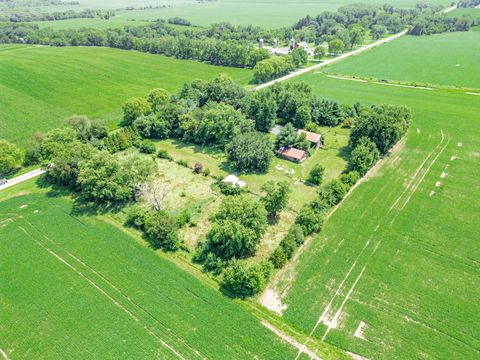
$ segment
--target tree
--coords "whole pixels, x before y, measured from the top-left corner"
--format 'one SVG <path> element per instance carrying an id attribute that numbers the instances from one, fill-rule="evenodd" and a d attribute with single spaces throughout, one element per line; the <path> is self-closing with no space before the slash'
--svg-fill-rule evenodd
<path id="1" fill-rule="evenodd" d="M 352 49 L 355 45 L 359 45 L 363 43 L 365 40 L 366 33 L 366 29 L 364 28 L 359 24 L 353 24 L 350 28 L 350 48 Z"/>
<path id="2" fill-rule="evenodd" d="M 272 128 L 275 124 L 276 120 L 276 115 L 278 110 L 278 106 L 275 99 L 273 94 L 268 91 L 253 92 L 246 100 L 246 104 L 244 105 L 245 111 L 249 117 L 255 120 L 255 129 L 262 132 L 269 133 Z"/>
<path id="3" fill-rule="evenodd" d="M 307 64 L 308 60 L 308 55 L 306 51 L 303 47 L 297 47 L 291 53 L 293 61 L 296 67 L 302 66 Z"/>
<path id="4" fill-rule="evenodd" d="M 74 116 L 65 120 L 65 123 L 74 129 L 77 133 L 79 139 L 84 142 L 92 142 L 95 140 L 101 139 L 107 136 L 108 132 L 106 127 L 102 122 L 91 121 L 88 117 L 84 116 Z"/>
<path id="5" fill-rule="evenodd" d="M 324 47 L 320 45 L 321 46 L 317 46 L 314 51 L 314 58 L 319 60 L 326 56 L 326 51 Z"/>
<path id="6" fill-rule="evenodd" d="M 291 147 L 295 145 L 297 141 L 298 137 L 297 131 L 295 129 L 291 123 L 287 123 L 286 125 L 282 127 L 278 135 L 277 136 L 275 143 L 275 147 L 277 148 L 284 147 Z"/>
<path id="7" fill-rule="evenodd" d="M 386 154 L 401 138 L 406 133 L 411 122 L 411 110 L 405 106 L 389 105 L 381 105 L 379 106 L 373 106 L 368 109 L 364 109 L 356 120 L 356 124 L 351 133 L 350 142 L 352 149 L 356 147 L 362 137 L 367 137 L 375 144 L 382 155 Z"/>
<path id="8" fill-rule="evenodd" d="M 128 100 L 123 106 L 124 117 L 124 121 L 126 125 L 132 125 L 133 121 L 142 115 L 147 115 L 151 110 L 150 104 L 148 103 L 146 99 L 137 97 L 133 97 Z"/>
<path id="9" fill-rule="evenodd" d="M 328 44 L 329 53 L 333 55 L 341 53 L 345 48 L 345 45 L 343 41 L 339 39 L 332 39 Z"/>
<path id="10" fill-rule="evenodd" d="M 272 269 L 268 263 L 264 263 L 252 265 L 248 265 L 241 261 L 233 260 L 224 273 L 221 285 L 223 289 L 233 296 L 244 298 L 253 296 L 261 291 L 266 284 Z"/>
<path id="11" fill-rule="evenodd" d="M 320 231 L 323 225 L 323 221 L 324 221 L 322 213 L 317 211 L 308 205 L 305 205 L 300 211 L 295 221 L 295 223 L 301 227 L 303 231 L 304 236 L 308 236 L 316 232 Z"/>
<path id="12" fill-rule="evenodd" d="M 243 195 L 224 199 L 217 214 L 213 217 L 215 222 L 222 222 L 228 220 L 236 221 L 247 228 L 253 229 L 256 235 L 259 237 L 264 233 L 267 227 L 267 214 L 265 209 L 260 203 L 249 198 Z"/>
<path id="13" fill-rule="evenodd" d="M 305 104 L 297 108 L 293 121 L 293 125 L 298 128 L 302 129 L 303 128 L 310 122 L 312 118 L 311 113 L 311 108 L 309 105 Z"/>
<path id="14" fill-rule="evenodd" d="M 176 219 L 164 211 L 157 211 L 151 216 L 147 217 L 144 227 L 150 243 L 154 249 L 162 248 L 166 250 L 173 251 L 177 250 L 179 246 L 179 241 L 177 229 L 177 223 Z"/>
<path id="15" fill-rule="evenodd" d="M 80 163 L 91 158 L 95 152 L 95 149 L 89 144 L 84 144 L 79 141 L 75 141 L 63 148 L 63 150 L 55 155 L 47 169 L 47 177 L 50 182 L 60 185 L 70 187 L 76 189 L 77 187 L 78 174 L 80 170 Z"/>
<path id="16" fill-rule="evenodd" d="M 315 98 L 312 103 L 312 118 L 314 122 L 320 125 L 329 126 L 336 126 L 341 123 L 345 116 L 345 114 L 342 108 L 338 102 L 332 100 L 324 99 L 320 100 L 317 98 Z"/>
<path id="17" fill-rule="evenodd" d="M 253 255 L 259 240 L 259 238 L 253 229 L 243 226 L 241 223 L 234 220 L 226 220 L 221 222 L 214 224 L 207 236 L 210 246 L 214 248 L 215 253 L 219 256 L 225 259 L 238 258 L 244 258 Z"/>
<path id="18" fill-rule="evenodd" d="M 170 93 L 166 90 L 162 88 L 155 88 L 150 91 L 147 97 L 147 100 L 151 107 L 152 111 L 156 112 L 157 111 L 164 105 L 165 105 L 169 102 L 170 98 Z"/>
<path id="19" fill-rule="evenodd" d="M 381 25 L 373 25 L 371 29 L 371 33 L 374 40 L 377 40 L 384 36 L 387 32 L 387 30 L 385 26 Z"/>
<path id="20" fill-rule="evenodd" d="M 156 151 L 155 143 L 150 140 L 144 140 L 140 143 L 139 147 L 139 151 L 142 153 L 147 154 L 154 154 Z"/>
<path id="21" fill-rule="evenodd" d="M 9 173 L 22 163 L 23 157 L 23 151 L 13 144 L 5 140 L 0 140 L 0 177 L 8 174 Z"/>
<path id="22" fill-rule="evenodd" d="M 317 185 L 321 185 L 323 178 L 325 170 L 325 169 L 322 165 L 318 164 L 316 164 L 311 170 L 309 174 L 308 181 L 313 184 Z"/>
<path id="23" fill-rule="evenodd" d="M 370 139 L 366 137 L 361 137 L 356 146 L 353 150 L 350 157 L 350 165 L 351 169 L 358 172 L 362 176 L 366 174 L 370 168 L 374 166 L 379 159 L 380 155 L 379 151 L 375 144 Z"/>
<path id="24" fill-rule="evenodd" d="M 136 198 L 140 196 L 144 198 L 149 205 L 156 211 L 163 210 L 163 205 L 165 199 L 172 190 L 171 186 L 163 182 L 157 181 L 149 181 L 141 184 L 138 188 L 136 195 Z"/>
<path id="25" fill-rule="evenodd" d="M 267 135 L 255 131 L 253 132 L 243 133 L 236 135 L 226 149 L 227 158 L 238 171 L 245 172 L 264 172 L 268 170 L 273 156 L 272 144 Z"/>
<path id="26" fill-rule="evenodd" d="M 270 181 L 262 185 L 261 190 L 265 192 L 265 196 L 261 199 L 271 219 L 276 219 L 279 213 L 285 209 L 288 204 L 289 196 L 291 191 L 290 186 L 287 182 L 283 181 L 276 184 L 272 181 Z"/>
<path id="27" fill-rule="evenodd" d="M 334 180 L 329 183 L 319 190 L 319 195 L 320 199 L 324 200 L 330 207 L 332 207 L 340 203 L 346 194 L 348 189 L 345 184 L 338 180 Z"/>

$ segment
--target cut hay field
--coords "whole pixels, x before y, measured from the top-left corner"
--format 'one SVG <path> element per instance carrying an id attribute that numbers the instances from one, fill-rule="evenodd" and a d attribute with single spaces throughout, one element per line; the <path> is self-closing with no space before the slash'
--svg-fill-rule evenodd
<path id="1" fill-rule="evenodd" d="M 480 189 L 478 174 L 480 163 L 480 125 L 478 118 L 480 103 L 477 97 L 459 91 L 411 89 L 327 78 L 324 74 L 312 73 L 297 79 L 312 84 L 317 94 L 345 102 L 360 101 L 365 104 L 391 103 L 408 105 L 414 112 L 414 120 L 405 142 L 346 199 L 343 204 L 328 220 L 322 233 L 307 245 L 296 262 L 288 266 L 277 279 L 277 289 L 288 307 L 282 317 L 304 331 L 339 347 L 372 359 L 418 359 L 478 359 L 480 355 L 480 318 L 478 310 L 480 267 L 479 237 Z"/>
<path id="2" fill-rule="evenodd" d="M 18 191 L 31 194 L 6 199 L 5 194 L 0 205 L 0 321 L 0 352 L 6 359 L 116 359 L 120 358 L 137 359 L 255 358 L 270 359 L 293 359 L 296 350 L 264 327 L 256 317 L 248 312 L 245 306 L 222 295 L 212 286 L 192 275 L 197 271 L 185 264 L 183 270 L 145 246 L 143 241 L 134 238 L 108 218 L 85 214 L 68 199 L 45 189 L 39 189 L 31 182 L 19 186 Z"/>
<path id="3" fill-rule="evenodd" d="M 65 118 L 77 114 L 83 114 L 95 119 L 102 119 L 111 127 L 116 127 L 122 115 L 121 105 L 131 96 L 144 96 L 151 88 L 162 87 L 173 92 L 177 91 L 183 83 L 191 81 L 197 78 L 210 79 L 221 73 L 229 74 L 234 80 L 242 84 L 246 84 L 253 78 L 249 70 L 206 65 L 195 61 L 181 60 L 150 54 L 106 48 L 70 47 L 60 48 L 39 46 L 1 45 L 0 53 L 0 137 L 23 145 L 34 133 L 48 130 L 62 125 Z"/>
<path id="4" fill-rule="evenodd" d="M 369 78 L 421 83 L 427 84 L 473 88 L 480 89 L 480 32 L 476 31 L 448 33 L 428 36 L 406 36 L 350 59 L 327 68 L 326 72 Z"/>
<path id="5" fill-rule="evenodd" d="M 130 20 L 142 21 L 155 20 L 159 18 L 166 19 L 177 16 L 188 19 L 195 25 L 206 26 L 210 24 L 226 21 L 238 25 L 256 25 L 265 28 L 276 28 L 293 25 L 296 21 L 308 14 L 315 16 L 323 11 L 334 11 L 345 5 L 359 3 L 355 0 L 326 0 L 319 2 L 308 0 L 265 0 L 261 1 L 249 0 L 221 0 L 213 1 L 174 0 L 160 2 L 152 1 L 148 4 L 166 6 L 142 10 L 117 11 L 116 16 L 107 21 L 96 19 L 84 19 L 91 26 L 105 27 L 105 23 L 111 22 L 113 26 L 121 26 L 122 22 L 126 24 L 133 24 Z M 123 0 L 119 3 L 107 0 L 99 2 L 89 0 L 80 2 L 82 7 L 112 8 L 117 9 L 125 6 Z M 58 28 L 64 28 L 77 27 L 81 20 L 72 19 L 51 23 Z M 395 6 L 402 7 L 414 7 L 417 2 L 416 0 L 395 0 Z M 384 4 L 384 0 L 363 0 L 362 3 L 377 4 Z M 443 0 L 432 0 L 428 2 L 447 6 L 450 2 Z M 138 3 L 131 1 L 133 6 L 140 7 L 149 1 L 142 1 Z"/>

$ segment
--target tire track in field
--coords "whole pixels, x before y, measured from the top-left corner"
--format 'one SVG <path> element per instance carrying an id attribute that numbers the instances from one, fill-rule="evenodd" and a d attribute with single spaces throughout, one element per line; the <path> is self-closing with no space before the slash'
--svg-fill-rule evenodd
<path id="1" fill-rule="evenodd" d="M 3 358 L 5 360 L 10 360 L 6 352 L 0 348 L 0 354 Z"/>
<path id="2" fill-rule="evenodd" d="M 40 234 L 48 241 L 63 251 L 81 265 L 89 270 L 94 274 L 101 279 L 121 296 L 127 300 L 130 304 L 148 317 L 154 320 L 155 323 L 161 327 L 167 332 L 169 336 L 173 335 L 177 341 L 181 343 L 199 357 L 206 358 L 206 356 L 202 354 L 196 349 L 186 343 L 185 340 L 178 335 L 154 315 L 131 298 L 118 287 L 102 274 L 66 249 L 61 245 L 47 236 L 39 229 L 27 220 L 25 220 L 28 224 Z M 75 219 L 85 226 L 85 224 L 79 220 L 73 217 Z"/>
<path id="3" fill-rule="evenodd" d="M 391 222 L 385 224 L 388 220 L 387 216 L 377 226 L 354 261 L 321 315 L 310 333 L 311 336 L 315 332 L 320 324 L 324 322 L 327 328 L 321 339 L 324 341 L 331 330 L 337 327 L 340 316 L 344 307 L 350 298 L 358 283 L 362 277 L 372 256 L 374 255 L 382 243 L 383 239 L 377 242 L 375 246 L 365 259 L 364 265 L 348 290 L 338 309 L 330 319 L 329 315 L 332 309 L 334 301 L 341 297 L 346 289 L 345 284 L 352 275 L 372 242 L 374 236 L 378 229 L 386 225 L 385 231 L 393 225 L 395 221 L 417 190 L 432 167 L 449 144 L 449 138 L 444 145 L 445 135 L 441 130 L 441 137 L 440 141 L 433 150 L 429 152 L 418 168 L 417 168 L 405 190 L 399 195 L 385 215 L 389 214 L 395 209 L 399 210 L 392 216 Z M 405 200 L 402 207 L 398 209 L 398 204 L 403 200 Z M 429 160 L 434 156 L 429 164 L 425 167 Z M 300 353 L 296 356 L 299 357 Z"/>
<path id="4" fill-rule="evenodd" d="M 100 286 L 63 258 L 52 250 L 42 242 L 34 238 L 31 234 L 26 231 L 24 227 L 20 226 L 19 228 L 32 240 L 39 246 L 49 253 L 55 258 L 77 274 L 94 288 L 97 290 L 108 299 L 117 307 L 127 314 L 127 316 L 136 322 L 142 325 L 144 330 L 151 336 L 157 340 L 161 345 L 170 351 L 179 358 L 183 360 L 187 360 L 184 356 L 174 348 L 157 335 L 147 326 L 141 323 L 140 319 L 129 310 L 123 305 L 116 300 L 110 295 L 102 288 Z"/>

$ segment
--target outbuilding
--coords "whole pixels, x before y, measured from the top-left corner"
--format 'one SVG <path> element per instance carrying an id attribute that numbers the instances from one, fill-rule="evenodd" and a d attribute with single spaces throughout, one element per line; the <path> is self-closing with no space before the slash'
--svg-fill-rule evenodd
<path id="1" fill-rule="evenodd" d="M 322 142 L 321 135 L 316 133 L 310 132 L 306 130 L 302 129 L 300 129 L 297 131 L 298 135 L 300 135 L 304 134 L 307 141 L 308 141 L 313 144 L 312 145 L 314 149 L 318 149 L 322 144 Z"/>
<path id="2" fill-rule="evenodd" d="M 230 174 L 221 181 L 224 183 L 228 183 L 236 187 L 242 188 L 246 186 L 247 185 L 246 182 L 245 182 L 241 180 L 236 176 L 232 174 Z"/>
<path id="3" fill-rule="evenodd" d="M 277 154 L 278 156 L 290 161 L 294 161 L 295 162 L 300 163 L 307 159 L 308 155 L 305 151 L 299 149 L 287 147 L 282 147 L 277 150 Z"/>

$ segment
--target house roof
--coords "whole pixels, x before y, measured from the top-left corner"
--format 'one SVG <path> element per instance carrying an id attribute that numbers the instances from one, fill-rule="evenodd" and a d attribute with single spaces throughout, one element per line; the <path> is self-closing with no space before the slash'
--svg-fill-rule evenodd
<path id="1" fill-rule="evenodd" d="M 300 160 L 307 156 L 307 153 L 304 151 L 299 149 L 293 148 L 281 147 L 283 148 L 278 149 L 277 153 L 284 156 L 298 160 Z"/>
<path id="2" fill-rule="evenodd" d="M 311 142 L 316 143 L 318 143 L 321 139 L 321 135 L 316 133 L 310 132 L 302 129 L 298 129 L 298 134 L 305 134 L 306 139 Z"/>

